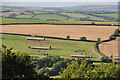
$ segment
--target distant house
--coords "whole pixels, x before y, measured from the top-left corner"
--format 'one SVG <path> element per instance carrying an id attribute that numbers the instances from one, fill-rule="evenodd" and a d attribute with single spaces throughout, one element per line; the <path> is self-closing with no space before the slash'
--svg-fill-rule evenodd
<path id="1" fill-rule="evenodd" d="M 41 41 L 45 40 L 45 38 L 41 38 L 33 37 L 27 37 L 26 40 L 34 40 Z"/>
<path id="2" fill-rule="evenodd" d="M 71 55 L 71 57 L 80 58 L 92 58 L 92 55 Z"/>
<path id="3" fill-rule="evenodd" d="M 31 46 L 30 49 L 42 50 L 47 50 L 51 49 L 51 46 L 47 47 L 43 47 L 35 46 Z"/>

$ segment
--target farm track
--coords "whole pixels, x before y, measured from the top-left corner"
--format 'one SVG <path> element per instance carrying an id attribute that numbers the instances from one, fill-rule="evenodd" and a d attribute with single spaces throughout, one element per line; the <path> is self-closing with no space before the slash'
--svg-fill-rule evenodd
<path id="1" fill-rule="evenodd" d="M 98 60 L 99 59 L 102 57 L 99 53 L 98 53 L 95 51 L 93 47 L 90 48 L 92 48 L 92 52 L 99 56 Z"/>

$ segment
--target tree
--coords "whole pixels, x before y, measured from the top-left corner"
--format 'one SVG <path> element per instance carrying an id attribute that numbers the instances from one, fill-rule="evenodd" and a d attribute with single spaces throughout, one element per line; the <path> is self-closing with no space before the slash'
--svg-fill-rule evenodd
<path id="1" fill-rule="evenodd" d="M 119 29 L 117 29 L 115 30 L 113 35 L 115 36 L 119 35 Z"/>
<path id="2" fill-rule="evenodd" d="M 101 43 L 101 39 L 99 38 L 98 37 L 96 44 L 100 44 Z"/>
<path id="3" fill-rule="evenodd" d="M 28 54 L 24 53 L 16 52 L 12 52 L 12 49 L 14 48 L 7 49 L 7 47 L 3 45 L 2 46 L 2 71 L 3 69 L 2 74 L 2 79 L 5 80 L 12 80 L 27 79 L 32 79 L 36 80 L 40 79 L 41 80 L 46 80 L 42 78 L 44 77 L 45 78 L 47 77 L 44 75 L 40 76 L 42 75 L 36 73 L 34 69 L 35 67 L 36 66 L 32 63 L 31 62 L 30 56 Z M 47 78 L 49 78 L 48 76 Z"/>
<path id="4" fill-rule="evenodd" d="M 87 71 L 92 69 L 92 66 L 87 62 L 89 61 L 83 60 L 82 59 L 80 64 L 76 61 L 71 61 L 73 62 L 66 64 L 68 65 L 66 69 L 65 68 L 61 74 L 60 72 L 61 77 L 64 78 L 70 78 L 68 79 L 73 78 L 84 78 L 87 72 Z"/>
<path id="5" fill-rule="evenodd" d="M 105 64 L 101 63 L 101 64 L 96 66 L 92 66 L 92 65 L 87 62 L 89 61 L 83 60 L 82 60 L 80 65 L 77 61 L 72 61 L 70 64 L 69 62 L 67 68 L 63 70 L 64 71 L 60 73 L 61 77 L 63 78 L 67 78 L 71 79 L 71 78 L 75 80 L 114 80 L 112 79 L 116 80 L 119 80 L 120 78 L 120 66 L 119 68 L 120 64 L 118 63 L 119 64 L 111 63 L 107 63 Z"/>
<path id="6" fill-rule="evenodd" d="M 70 36 L 66 36 L 66 39 L 70 39 Z"/>
<path id="7" fill-rule="evenodd" d="M 12 49 L 7 49 L 6 46 L 3 45 L 2 48 L 2 63 L 3 73 L 1 74 L 3 74 L 2 78 L 4 79 L 8 79 L 23 78 L 34 78 L 35 71 L 34 70 L 35 66 L 32 64 L 31 63 L 30 56 L 27 54 L 22 54 L 19 52 L 15 53 L 11 51 L 13 49 L 11 48 Z"/>
<path id="8" fill-rule="evenodd" d="M 110 59 L 107 57 L 101 57 L 101 61 L 104 62 L 112 62 L 112 59 Z"/>
<path id="9" fill-rule="evenodd" d="M 87 38 L 85 37 L 81 37 L 80 40 L 87 40 Z"/>
<path id="10" fill-rule="evenodd" d="M 112 35 L 108 38 L 111 40 L 113 40 L 117 38 L 113 35 Z"/>

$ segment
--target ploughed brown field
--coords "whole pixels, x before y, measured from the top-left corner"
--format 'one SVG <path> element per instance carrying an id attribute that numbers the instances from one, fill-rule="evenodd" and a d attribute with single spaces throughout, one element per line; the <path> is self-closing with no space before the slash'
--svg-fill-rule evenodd
<path id="1" fill-rule="evenodd" d="M 118 53 L 118 39 L 108 42 L 101 43 L 99 46 L 100 51 L 107 56 L 113 55 L 114 56 L 120 56 Z"/>
<path id="2" fill-rule="evenodd" d="M 103 40 L 108 39 L 110 35 L 114 33 L 115 29 L 117 29 L 117 26 L 102 26 L 86 25 L 55 25 L 39 24 L 33 24 L 35 25 L 31 24 L 32 25 L 28 24 L 30 25 L 25 24 L 27 25 L 2 25 L 2 32 L 5 33 L 11 33 L 26 34 L 36 35 L 45 36 L 58 37 L 67 38 L 65 37 L 69 35 L 71 37 L 69 38 L 76 39 L 81 39 L 79 38 L 84 36 L 87 37 L 88 40 L 97 40 L 97 38 L 101 38 Z"/>
<path id="3" fill-rule="evenodd" d="M 4 13 L 0 13 L 0 15 L 5 16 L 3 17 L 8 17 L 10 15 L 15 13 L 16 15 L 20 15 L 21 13 L 28 14 L 33 14 L 29 12 L 2 12 Z"/>

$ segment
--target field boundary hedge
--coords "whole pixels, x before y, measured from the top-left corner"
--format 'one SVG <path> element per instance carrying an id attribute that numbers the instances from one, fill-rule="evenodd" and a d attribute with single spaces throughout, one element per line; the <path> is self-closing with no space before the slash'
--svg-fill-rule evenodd
<path id="1" fill-rule="evenodd" d="M 45 36 L 37 36 L 37 35 L 34 37 L 42 37 L 54 39 L 67 40 L 78 41 L 91 42 L 97 42 L 93 40 L 85 40 L 73 39 L 69 39 L 57 37 Z M 11 33 L 0 33 L 1 34 L 5 34 L 16 35 L 27 36 L 31 36 L 32 38 L 32 35 L 27 34 L 23 34 Z"/>
<path id="2" fill-rule="evenodd" d="M 113 26 L 110 24 L 73 24 L 67 23 L 63 24 L 59 23 L 61 24 L 57 23 L 9 23 L 5 24 L 0 24 L 1 25 L 23 25 L 21 24 L 26 25 L 24 24 L 28 25 L 26 24 L 32 24 L 30 25 L 35 24 L 42 24 L 55 25 L 89 25 L 102 26 Z M 116 26 L 120 26 L 120 25 L 113 25 Z"/>

